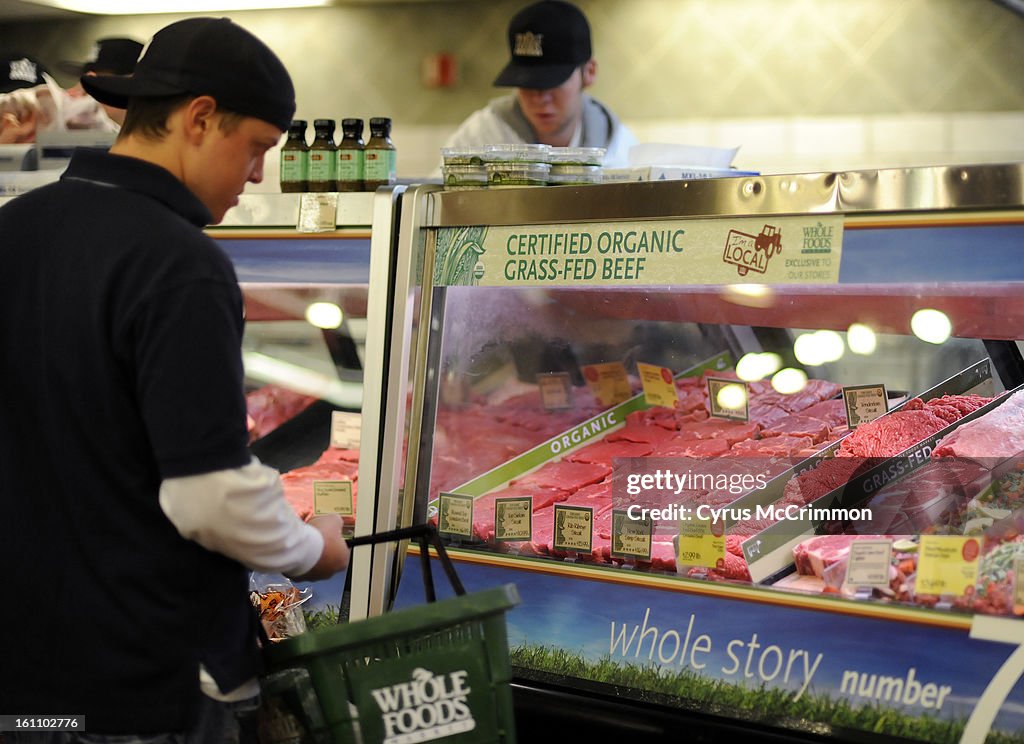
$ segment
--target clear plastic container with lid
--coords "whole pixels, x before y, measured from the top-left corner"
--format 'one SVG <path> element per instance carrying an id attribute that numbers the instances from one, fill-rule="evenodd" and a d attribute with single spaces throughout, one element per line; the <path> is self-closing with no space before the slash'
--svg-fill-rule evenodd
<path id="1" fill-rule="evenodd" d="M 487 171 L 485 165 L 485 147 L 471 147 L 469 148 L 442 148 L 442 156 L 443 160 L 442 173 L 445 189 L 466 189 L 487 187 Z"/>
<path id="2" fill-rule="evenodd" d="M 442 148 L 441 150 L 443 161 L 445 166 L 460 165 L 483 165 L 486 159 L 486 147 L 469 147 L 467 148 Z"/>
<path id="3" fill-rule="evenodd" d="M 606 150 L 602 148 L 590 147 L 579 147 L 575 148 L 565 147 L 563 148 L 553 148 L 550 155 L 551 171 L 549 175 L 549 183 L 553 185 L 587 184 L 600 183 L 603 179 L 603 171 L 602 164 Z"/>
<path id="4" fill-rule="evenodd" d="M 544 162 L 536 162 L 507 160 L 490 162 L 486 163 L 487 183 L 490 188 L 514 187 L 523 186 L 543 186 L 547 184 L 551 166 Z"/>
<path id="5" fill-rule="evenodd" d="M 606 152 L 606 148 L 594 147 L 554 147 L 550 149 L 548 162 L 554 165 L 602 166 Z"/>
<path id="6" fill-rule="evenodd" d="M 551 146 L 542 144 L 497 144 L 485 146 L 484 151 L 484 159 L 485 163 L 498 162 L 542 163 L 547 165 L 550 161 Z"/>

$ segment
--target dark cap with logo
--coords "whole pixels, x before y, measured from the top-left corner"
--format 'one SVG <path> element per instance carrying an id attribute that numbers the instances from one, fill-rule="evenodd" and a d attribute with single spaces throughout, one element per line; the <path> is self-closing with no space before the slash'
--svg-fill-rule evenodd
<path id="1" fill-rule="evenodd" d="M 236 113 L 257 118 L 272 124 L 283 131 L 287 130 L 295 110 L 295 92 L 290 76 L 282 63 L 269 47 L 249 32 L 226 18 L 191 18 L 171 24 L 156 33 L 131 76 L 87 76 L 82 78 L 82 84 L 87 93 L 102 103 L 125 109 L 130 98 L 166 97 L 187 94 L 212 96 L 223 108 Z"/>
<path id="2" fill-rule="evenodd" d="M 128 75 L 134 71 L 138 59 L 144 48 L 143 44 L 133 39 L 127 38 L 107 38 L 99 40 L 94 44 L 88 59 L 82 62 L 66 61 L 61 62 L 58 67 L 61 71 L 77 76 L 90 72 L 101 74 Z"/>
<path id="3" fill-rule="evenodd" d="M 557 87 L 566 81 L 574 70 L 591 59 L 592 54 L 590 28 L 586 18 L 580 9 L 570 3 L 559 0 L 543 0 L 527 7 L 514 16 L 509 25 L 508 36 L 512 59 L 495 80 L 494 85 L 535 89 L 547 89 Z"/>
<path id="4" fill-rule="evenodd" d="M 20 54 L 10 54 L 8 55 L 0 55 L 0 93 L 8 93 L 17 89 L 33 87 L 44 84 L 45 80 L 42 76 L 46 70 L 38 61 L 26 55 Z"/>

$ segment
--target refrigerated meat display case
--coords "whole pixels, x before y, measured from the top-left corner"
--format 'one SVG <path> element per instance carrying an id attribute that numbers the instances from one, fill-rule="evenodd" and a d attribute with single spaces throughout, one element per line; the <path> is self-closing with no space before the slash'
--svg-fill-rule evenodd
<path id="1" fill-rule="evenodd" d="M 392 305 L 392 257 L 404 186 L 372 193 L 325 195 L 275 194 L 245 194 L 220 224 L 207 231 L 230 256 L 244 294 L 246 318 L 243 353 L 251 450 L 261 461 L 281 472 L 286 498 L 298 514 L 341 513 L 347 534 L 367 534 L 375 529 L 379 439 L 361 432 L 377 432 Z M 329 580 L 296 585 L 308 628 L 334 624 L 349 607 L 343 599 L 344 575 Z M 369 574 L 369 556 L 354 556 L 352 594 L 364 598 Z M 258 576 L 255 580 L 280 589 L 282 577 Z"/>
<path id="2" fill-rule="evenodd" d="M 402 475 L 384 493 L 399 524 L 428 520 L 436 523 L 468 589 L 515 582 L 524 602 L 507 617 L 524 731 L 643 735 L 655 741 L 687 731 L 698 738 L 965 741 L 1024 741 L 1024 547 L 1019 499 L 1024 323 L 1024 167 L 1010 164 L 456 192 L 422 185 L 407 191 L 397 250 L 410 282 L 396 291 L 417 307 L 391 341 L 410 351 L 410 363 L 390 370 L 391 406 L 411 401 L 397 436 L 380 469 Z M 418 601 L 417 588 L 401 580 L 408 555 L 399 551 L 377 564 L 368 613 Z"/>

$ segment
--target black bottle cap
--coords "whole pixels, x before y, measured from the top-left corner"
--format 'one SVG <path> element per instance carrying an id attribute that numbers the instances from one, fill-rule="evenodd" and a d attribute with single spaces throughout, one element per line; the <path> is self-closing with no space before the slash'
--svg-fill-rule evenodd
<path id="1" fill-rule="evenodd" d="M 386 117 L 374 117 L 369 120 L 369 124 L 371 132 L 389 132 L 391 127 L 391 119 Z"/>
<path id="2" fill-rule="evenodd" d="M 327 129 L 333 131 L 335 127 L 335 119 L 315 119 L 314 122 L 314 128 L 318 130 Z"/>
<path id="3" fill-rule="evenodd" d="M 351 133 L 357 136 L 362 134 L 364 126 L 363 120 L 358 118 L 346 118 L 341 121 L 342 130 L 347 134 Z"/>

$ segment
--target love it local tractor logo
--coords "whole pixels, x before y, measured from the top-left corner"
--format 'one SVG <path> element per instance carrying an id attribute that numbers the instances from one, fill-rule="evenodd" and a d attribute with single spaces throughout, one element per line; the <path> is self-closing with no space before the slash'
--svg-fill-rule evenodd
<path id="1" fill-rule="evenodd" d="M 723 262 L 735 265 L 740 276 L 744 276 L 751 270 L 764 274 L 771 258 L 782 251 L 781 236 L 781 230 L 777 227 L 766 224 L 758 235 L 754 236 L 737 230 L 730 230 L 727 237 L 723 258 Z"/>
<path id="2" fill-rule="evenodd" d="M 467 701 L 471 689 L 467 684 L 468 672 L 464 670 L 438 675 L 419 667 L 413 670 L 410 681 L 372 690 L 371 695 L 381 711 L 385 734 L 383 744 L 406 744 L 429 741 L 473 730 L 477 725 Z"/>

